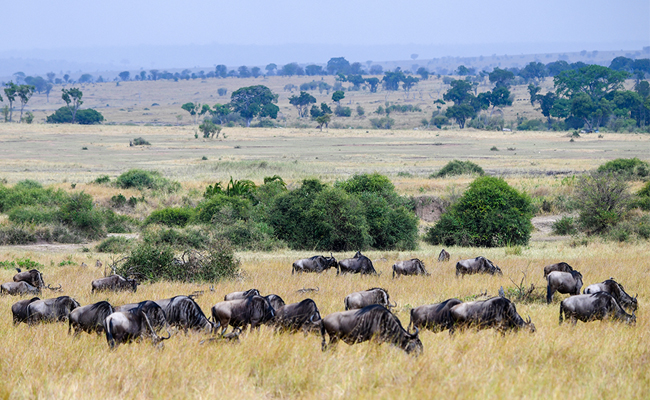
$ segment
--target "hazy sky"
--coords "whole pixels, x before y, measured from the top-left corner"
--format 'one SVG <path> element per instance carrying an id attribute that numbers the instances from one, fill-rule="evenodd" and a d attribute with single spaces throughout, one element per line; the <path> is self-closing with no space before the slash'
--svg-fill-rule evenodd
<path id="1" fill-rule="evenodd" d="M 307 1 L 279 0 L 232 0 L 228 1 L 210 0 L 177 1 L 165 0 L 114 0 L 106 1 L 72 0 L 23 0 L 6 2 L 2 6 L 2 28 L 0 32 L 0 57 L 37 57 L 41 49 L 44 59 L 55 49 L 93 48 L 151 45 L 206 45 L 210 44 L 259 45 L 305 44 L 370 46 L 412 44 L 444 46 L 494 44 L 505 46 L 511 44 L 576 44 L 574 51 L 582 50 L 581 44 L 594 44 L 586 50 L 618 50 L 631 45 L 650 45 L 650 0 L 459 0 L 437 1 L 411 0 L 407 1 L 385 0 L 364 1 L 344 0 Z M 512 54 L 524 52 L 520 46 Z M 328 54 L 321 60 L 308 60 L 326 62 Z M 293 60 L 301 61 L 300 53 Z M 538 51 L 531 46 L 530 52 Z"/>

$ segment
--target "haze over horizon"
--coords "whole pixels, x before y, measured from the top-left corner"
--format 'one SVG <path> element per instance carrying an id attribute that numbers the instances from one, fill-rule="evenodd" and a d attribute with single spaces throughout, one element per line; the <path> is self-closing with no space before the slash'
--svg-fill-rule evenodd
<path id="1" fill-rule="evenodd" d="M 352 61 L 374 61 L 407 60 L 414 52 L 422 59 L 446 57 L 468 57 L 497 54 L 521 54 L 616 50 L 638 50 L 650 44 L 650 2 L 643 0 L 606 1 L 550 0 L 542 3 L 516 0 L 501 0 L 498 5 L 478 0 L 463 0 L 442 4 L 421 0 L 414 0 L 404 5 L 386 0 L 348 2 L 341 0 L 332 0 L 323 5 L 308 4 L 290 0 L 278 0 L 272 3 L 244 0 L 226 5 L 206 0 L 199 0 L 188 6 L 167 0 L 113 1 L 109 4 L 71 0 L 55 3 L 45 0 L 28 1 L 3 5 L 4 15 L 21 15 L 29 8 L 29 29 L 25 29 L 25 18 L 5 18 L 0 36 L 0 76 L 16 72 L 15 68 L 22 66 L 26 73 L 44 73 L 43 68 L 54 70 L 65 67 L 91 70 L 211 67 L 216 64 L 237 65 L 264 65 L 268 63 L 325 63 L 331 57 L 343 56 Z"/>

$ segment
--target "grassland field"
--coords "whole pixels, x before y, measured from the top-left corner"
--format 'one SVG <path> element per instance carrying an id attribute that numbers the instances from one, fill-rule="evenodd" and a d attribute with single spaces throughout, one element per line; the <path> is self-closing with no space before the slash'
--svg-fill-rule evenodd
<path id="1" fill-rule="evenodd" d="M 420 332 L 425 352 L 416 359 L 391 346 L 368 343 L 351 346 L 340 343 L 335 351 L 321 352 L 319 336 L 279 335 L 268 329 L 242 335 L 240 343 L 205 342 L 206 334 L 176 332 L 160 352 L 146 342 L 121 346 L 111 353 L 104 337 L 83 334 L 77 339 L 67 336 L 67 324 L 12 327 L 10 306 L 19 298 L 7 296 L 0 297 L 0 398 L 136 398 L 460 398 L 464 399 L 545 398 L 646 399 L 650 394 L 650 325 L 647 304 L 650 294 L 650 247 L 647 242 L 616 243 L 591 240 L 585 245 L 574 243 L 570 237 L 548 237 L 538 232 L 528 246 L 516 249 L 449 248 L 452 260 L 440 264 L 436 260 L 440 248 L 423 244 L 412 252 L 367 251 L 381 275 L 377 277 L 335 276 L 334 272 L 290 276 L 292 261 L 314 254 L 283 249 L 270 253 L 240 252 L 242 279 L 211 284 L 167 283 L 143 284 L 136 293 L 90 294 L 90 282 L 104 274 L 93 266 L 97 258 L 107 264 L 112 256 L 93 252 L 95 244 L 0 247 L 0 260 L 29 258 L 42 264 L 46 283 L 61 284 L 65 295 L 74 296 L 83 306 L 104 299 L 115 305 L 205 291 L 197 300 L 205 312 L 228 292 L 256 287 L 264 294 L 278 293 L 288 304 L 312 296 L 324 315 L 343 309 L 343 298 L 350 292 L 376 287 L 385 287 L 398 306 L 395 313 L 406 327 L 411 307 L 438 302 L 451 297 L 466 298 L 484 292 L 496 296 L 499 287 L 513 287 L 526 273 L 526 284 L 545 289 L 542 268 L 549 263 L 565 261 L 583 273 L 585 286 L 613 277 L 639 298 L 636 327 L 607 321 L 558 326 L 559 301 L 567 296 L 556 294 L 553 303 L 516 304 L 521 316 L 530 316 L 538 332 L 499 334 L 491 330 L 461 332 L 457 334 Z M 206 185 L 231 178 L 262 182 L 264 176 L 281 175 L 293 188 L 305 177 L 317 177 L 329 183 L 356 173 L 377 171 L 390 177 L 400 194 L 446 196 L 462 193 L 472 177 L 432 179 L 428 176 L 453 159 L 471 160 L 530 195 L 565 193 L 570 190 L 563 181 L 612 159 L 638 157 L 648 161 L 649 136 L 626 134 L 587 134 L 570 142 L 566 132 L 487 132 L 471 130 L 391 130 L 291 128 L 225 128 L 226 139 L 194 139 L 194 126 L 167 126 L 0 124 L 0 178 L 10 185 L 27 178 L 70 191 L 86 191 L 102 204 L 121 191 L 125 196 L 141 194 L 89 183 L 101 174 L 114 177 L 131 168 L 154 169 L 183 184 L 181 193 L 163 197 L 147 194 L 149 207 L 134 211 L 141 218 L 155 206 L 182 204 L 184 196 L 196 200 Z M 484 255 L 503 269 L 504 277 L 470 276 L 460 280 L 455 277 L 455 260 Z M 432 276 L 391 279 L 390 268 L 395 261 L 414 257 L 422 259 Z M 129 147 L 129 140 L 142 135 L 153 145 Z M 319 292 L 304 296 L 295 291 L 305 287 L 320 287 Z M 10 281 L 15 271 L 0 270 L 1 282 Z M 334 253 L 337 260 L 353 254 Z M 68 259 L 73 265 L 58 266 Z"/>

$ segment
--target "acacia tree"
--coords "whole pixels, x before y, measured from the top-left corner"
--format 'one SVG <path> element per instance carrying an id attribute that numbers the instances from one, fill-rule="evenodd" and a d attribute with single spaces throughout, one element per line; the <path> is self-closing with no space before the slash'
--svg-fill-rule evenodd
<path id="1" fill-rule="evenodd" d="M 332 100 L 338 104 L 339 105 L 340 105 L 340 101 L 345 97 L 344 91 L 340 90 L 336 90 L 332 95 Z"/>
<path id="2" fill-rule="evenodd" d="M 69 89 L 62 89 L 62 98 L 70 110 L 72 115 L 72 123 L 74 124 L 76 121 L 76 115 L 79 108 L 83 103 L 82 99 L 83 93 L 77 88 L 73 88 Z"/>
<path id="3" fill-rule="evenodd" d="M 19 85 L 16 93 L 19 98 L 21 105 L 20 122 L 22 122 L 23 111 L 25 106 L 32 96 L 34 92 L 35 87 L 31 85 Z"/>
<path id="4" fill-rule="evenodd" d="M 322 132 L 322 128 L 324 124 L 327 127 L 331 119 L 331 114 L 324 114 L 322 115 L 317 117 L 315 120 L 316 121 L 321 132 Z"/>
<path id="5" fill-rule="evenodd" d="M 246 126 L 250 127 L 251 120 L 257 116 L 263 117 L 266 116 L 276 119 L 279 108 L 274 103 L 276 103 L 278 96 L 272 92 L 269 88 L 263 85 L 256 85 L 248 87 L 242 87 L 231 94 L 231 106 L 235 112 L 239 112 L 242 117 L 246 119 Z"/>
<path id="6" fill-rule="evenodd" d="M 316 99 L 311 95 L 307 92 L 301 91 L 299 96 L 294 95 L 289 98 L 289 102 L 298 109 L 299 115 L 299 119 L 305 116 L 308 108 L 310 104 L 316 103 Z"/>
<path id="7" fill-rule="evenodd" d="M 128 81 L 130 76 L 130 72 L 128 71 L 123 71 L 121 72 L 120 72 L 118 76 L 119 76 L 122 81 Z"/>
<path id="8" fill-rule="evenodd" d="M 18 87 L 18 85 L 17 85 L 11 81 L 7 83 L 6 82 L 4 90 L 5 96 L 6 96 L 9 103 L 9 122 L 13 121 L 12 120 L 13 106 L 13 102 L 15 101 L 17 93 Z"/>

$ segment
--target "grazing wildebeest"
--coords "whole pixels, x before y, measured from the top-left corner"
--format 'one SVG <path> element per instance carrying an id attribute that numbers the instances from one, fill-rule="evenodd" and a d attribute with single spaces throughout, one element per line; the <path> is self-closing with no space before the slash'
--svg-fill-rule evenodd
<path id="1" fill-rule="evenodd" d="M 473 259 L 469 259 L 458 261 L 456 265 L 456 276 L 463 276 L 467 274 L 473 274 L 484 273 L 493 275 L 495 274 L 502 275 L 502 272 L 499 267 L 495 265 L 489 260 L 484 257 L 480 256 Z"/>
<path id="2" fill-rule="evenodd" d="M 401 275 L 423 275 L 428 276 L 430 275 L 426 270 L 422 261 L 416 258 L 410 260 L 402 261 L 396 263 L 392 266 L 393 274 L 393 279 L 397 274 L 398 278 Z"/>
<path id="3" fill-rule="evenodd" d="M 333 313 L 322 319 L 320 327 L 322 338 L 322 350 L 325 351 L 330 346 L 334 345 L 339 339 L 350 345 L 367 341 L 372 339 L 380 343 L 388 342 L 402 349 L 408 354 L 419 355 L 424 347 L 418 337 L 419 329 L 412 334 L 405 330 L 398 318 L 382 305 L 374 304 L 361 309 Z M 329 344 L 326 343 L 326 332 L 329 336 Z"/>
<path id="4" fill-rule="evenodd" d="M 246 291 L 233 292 L 228 294 L 224 296 L 224 301 L 238 300 L 243 299 L 254 296 L 260 296 L 260 292 L 256 289 L 250 289 Z"/>
<path id="5" fill-rule="evenodd" d="M 514 304 L 507 299 L 502 297 L 495 297 L 485 300 L 468 302 L 459 304 L 452 307 L 450 311 L 452 322 L 449 333 L 453 333 L 457 328 L 471 327 L 482 329 L 494 328 L 503 333 L 508 330 L 518 330 L 524 328 L 528 328 L 531 332 L 535 332 L 535 327 L 529 319 L 525 322 L 517 312 Z"/>
<path id="6" fill-rule="evenodd" d="M 123 291 L 130 290 L 136 293 L 138 282 L 134 279 L 128 279 L 123 277 L 119 275 L 111 275 L 111 276 L 94 280 L 92 282 L 92 288 L 91 292 L 93 293 L 96 291 Z"/>
<path id="7" fill-rule="evenodd" d="M 292 275 L 295 272 L 301 273 L 302 272 L 313 272 L 320 273 L 332 267 L 338 270 L 338 264 L 336 259 L 331 254 L 331 257 L 327 257 L 320 255 L 305 259 L 301 259 L 294 262 L 292 266 Z"/>
<path id="8" fill-rule="evenodd" d="M 41 287 L 36 287 L 24 281 L 19 282 L 8 282 L 0 285 L 0 293 L 4 295 L 5 294 L 14 295 L 37 294 L 41 294 Z"/>
<path id="9" fill-rule="evenodd" d="M 273 308 L 275 310 L 276 310 L 285 305 L 285 303 L 283 299 L 278 295 L 274 294 L 269 294 L 271 295 L 263 296 L 269 303 Z"/>
<path id="10" fill-rule="evenodd" d="M 575 271 L 567 272 L 553 271 L 547 275 L 547 303 L 552 302 L 553 295 L 556 291 L 563 294 L 578 295 L 583 284 L 582 280 L 582 276 L 579 272 L 574 270 Z"/>
<path id="11" fill-rule="evenodd" d="M 450 254 L 444 249 L 442 249 L 439 255 L 438 260 L 440 262 L 445 262 L 450 260 Z"/>
<path id="12" fill-rule="evenodd" d="M 28 305 L 41 299 L 37 297 L 33 298 L 19 301 L 12 305 L 13 323 L 15 325 L 21 322 L 27 322 L 27 318 L 28 316 L 27 311 Z"/>
<path id="13" fill-rule="evenodd" d="M 75 338 L 82 330 L 88 333 L 96 332 L 99 335 L 104 329 L 104 319 L 114 312 L 113 307 L 106 301 L 101 301 L 96 303 L 89 305 L 76 308 L 70 312 L 68 319 L 69 323 L 69 329 L 68 334 L 71 334 L 72 329 L 74 328 L 74 334 Z"/>
<path id="14" fill-rule="evenodd" d="M 407 330 L 410 330 L 412 326 L 416 328 L 422 328 L 431 330 L 435 332 L 440 332 L 451 328 L 452 321 L 450 311 L 453 306 L 463 303 L 458 299 L 452 298 L 436 304 L 426 305 L 413 308 L 410 313 L 410 321 Z"/>
<path id="15" fill-rule="evenodd" d="M 180 295 L 168 299 L 158 300 L 154 302 L 159 305 L 164 312 L 168 324 L 174 326 L 182 328 L 186 334 L 189 328 L 194 330 L 204 329 L 208 332 L 212 331 L 214 326 L 207 318 L 200 307 L 192 297 L 188 296 Z"/>
<path id="16" fill-rule="evenodd" d="M 546 278 L 548 274 L 549 274 L 554 271 L 566 272 L 570 272 L 569 273 L 573 271 L 573 269 L 568 263 L 564 262 L 560 262 L 560 263 L 551 264 L 544 267 L 544 278 Z"/>
<path id="17" fill-rule="evenodd" d="M 146 312 L 142 310 L 142 305 L 130 311 L 120 312 L 115 312 L 106 317 L 104 321 L 104 327 L 108 344 L 111 349 L 114 349 L 117 345 L 135 340 L 141 337 L 150 336 L 152 339 L 152 344 L 155 345 L 167 339 L 171 336 L 168 331 L 168 337 L 158 336 L 149 319 Z"/>
<path id="18" fill-rule="evenodd" d="M 18 273 L 14 275 L 13 280 L 15 282 L 26 282 L 33 286 L 37 288 L 43 288 L 45 285 L 43 279 L 42 273 L 38 270 L 34 269 L 27 271 L 23 271 L 22 272 L 20 268 L 16 268 Z"/>
<path id="19" fill-rule="evenodd" d="M 636 311 L 638 306 L 637 296 L 632 297 L 626 293 L 622 285 L 611 278 L 600 283 L 590 285 L 584 289 L 583 294 L 591 294 L 599 292 L 606 292 L 612 295 L 621 306 L 632 311 Z"/>
<path id="20" fill-rule="evenodd" d="M 61 297 L 43 300 L 39 300 L 29 304 L 27 308 L 27 321 L 30 325 L 38 322 L 65 321 L 68 317 L 71 311 L 80 306 L 80 304 L 74 299 L 68 296 L 59 296 Z"/>
<path id="21" fill-rule="evenodd" d="M 309 330 L 314 329 L 319 326 L 321 317 L 315 302 L 311 299 L 305 299 L 300 302 L 283 306 L 276 310 L 276 315 L 274 321 L 277 331 L 283 331 L 296 332 L 303 329 L 306 335 Z"/>
<path id="22" fill-rule="evenodd" d="M 358 251 L 353 258 L 346 259 L 339 261 L 339 269 L 336 273 L 352 273 L 369 274 L 373 274 L 377 275 L 371 260 L 367 257 L 363 255 Z"/>
<path id="23" fill-rule="evenodd" d="M 388 308 L 397 306 L 395 302 L 393 305 L 390 305 L 388 292 L 382 288 L 372 288 L 367 290 L 351 293 L 344 298 L 345 310 L 359 309 L 374 304 L 379 304 Z"/>
<path id="24" fill-rule="evenodd" d="M 155 302 L 150 300 L 146 300 L 138 303 L 132 303 L 120 306 L 114 308 L 114 312 L 129 312 L 139 308 L 144 312 L 145 312 L 148 318 L 154 329 L 158 330 L 164 328 L 168 328 L 168 324 L 164 310 Z"/>
<path id="25" fill-rule="evenodd" d="M 224 301 L 216 304 L 211 309 L 213 320 L 215 324 L 215 329 L 222 327 L 221 335 L 223 336 L 229 325 L 235 329 L 239 327 L 243 332 L 250 323 L 251 332 L 255 328 L 259 328 L 260 325 L 268 322 L 275 316 L 275 312 L 273 308 L 265 298 L 260 296 L 253 296 L 244 299 Z"/>
<path id="26" fill-rule="evenodd" d="M 596 320 L 612 319 L 632 324 L 636 323 L 636 317 L 634 313 L 631 315 L 626 313 L 613 296 L 608 293 L 603 291 L 592 294 L 587 294 L 572 296 L 562 301 L 560 305 L 559 324 L 563 324 L 563 313 L 567 320 L 571 321 L 575 325 L 578 319 L 584 322 Z"/>

